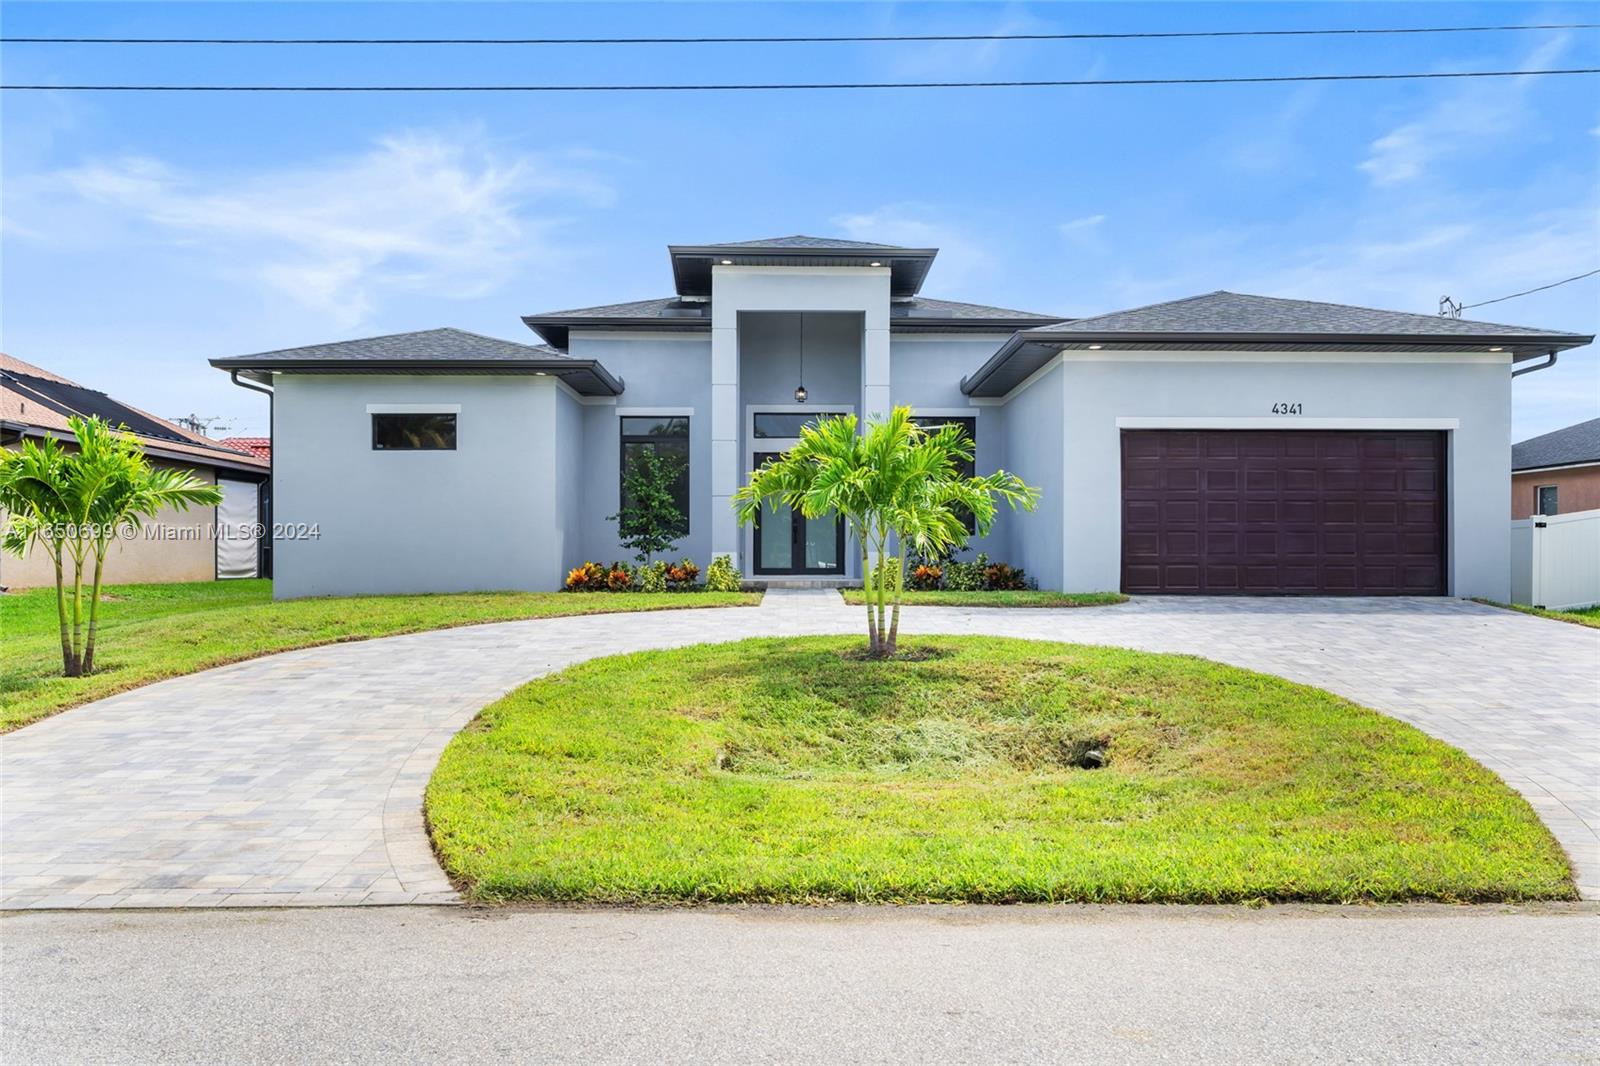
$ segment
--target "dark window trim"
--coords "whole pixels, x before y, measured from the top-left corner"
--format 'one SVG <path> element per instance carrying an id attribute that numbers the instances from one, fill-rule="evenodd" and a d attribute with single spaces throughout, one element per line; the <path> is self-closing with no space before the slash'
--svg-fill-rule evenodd
<path id="1" fill-rule="evenodd" d="M 459 414 L 453 411 L 420 411 L 369 411 L 369 418 L 371 434 L 371 451 L 458 451 Z M 378 429 L 379 419 L 414 416 L 443 417 L 449 419 L 451 431 L 450 442 L 447 446 L 439 447 L 420 446 L 416 447 L 385 447 L 380 445 Z"/>
<path id="2" fill-rule="evenodd" d="M 685 463 L 683 475 L 686 482 L 686 496 L 681 536 L 687 537 L 691 534 L 693 497 L 692 490 L 692 451 L 693 415 L 618 415 L 619 452 L 618 512 L 626 507 L 625 490 L 629 444 L 642 444 L 657 445 L 662 441 L 675 442 L 681 440 L 685 446 Z M 681 419 L 685 424 L 685 432 L 681 437 L 649 434 L 631 434 L 626 431 L 628 419 L 642 419 L 660 421 Z"/>

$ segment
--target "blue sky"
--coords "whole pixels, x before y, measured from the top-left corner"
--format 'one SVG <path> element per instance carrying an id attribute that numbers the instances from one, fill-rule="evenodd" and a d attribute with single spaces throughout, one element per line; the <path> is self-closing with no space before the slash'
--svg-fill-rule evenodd
<path id="1" fill-rule="evenodd" d="M 671 293 L 665 245 L 805 233 L 941 247 L 925 294 L 1079 316 L 1222 288 L 1433 313 L 1442 293 L 1471 304 L 1600 267 L 1600 77 L 1468 82 L 758 94 L 319 96 L 8 94 L 0 102 L 0 344 L 8 351 L 161 414 L 225 414 L 238 434 L 266 431 L 266 404 L 205 365 L 205 358 L 446 324 L 532 342 L 518 315 Z M 1600 66 L 1600 31 L 1356 38 L 569 48 L 246 48 L 5 45 L 5 82 L 496 82 L 1032 79 Z M 4 4 L 7 36 L 528 36 L 1042 32 L 1595 22 L 1584 4 L 888 5 Z M 1516 439 L 1600 414 L 1600 361 L 1592 347 L 1514 385 Z M 1595 333 L 1600 325 L 1600 277 L 1477 311 L 1488 320 Z"/>

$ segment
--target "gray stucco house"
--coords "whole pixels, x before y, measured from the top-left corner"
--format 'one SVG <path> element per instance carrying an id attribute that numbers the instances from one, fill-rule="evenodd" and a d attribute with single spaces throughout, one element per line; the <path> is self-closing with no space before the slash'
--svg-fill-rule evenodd
<path id="1" fill-rule="evenodd" d="M 1222 292 L 1082 319 L 926 298 L 918 295 L 938 250 L 804 237 L 669 247 L 674 296 L 524 317 L 542 344 L 521 344 L 446 328 L 211 360 L 244 386 L 272 391 L 276 526 L 276 596 L 558 587 L 567 567 L 624 556 L 609 516 L 619 509 L 624 456 L 638 448 L 664 449 L 686 457 L 684 552 L 701 561 L 730 554 L 751 580 L 837 580 L 858 577 L 860 563 L 836 522 L 769 513 L 755 529 L 737 527 L 729 499 L 750 469 L 789 446 L 806 418 L 849 411 L 870 419 L 903 404 L 931 423 L 960 419 L 975 437 L 978 469 L 1008 468 L 1044 490 L 1037 513 L 1004 515 L 975 549 L 1024 567 L 1046 588 L 1164 593 L 1508 596 L 1511 386 L 1520 364 L 1593 341 L 1572 333 Z"/>

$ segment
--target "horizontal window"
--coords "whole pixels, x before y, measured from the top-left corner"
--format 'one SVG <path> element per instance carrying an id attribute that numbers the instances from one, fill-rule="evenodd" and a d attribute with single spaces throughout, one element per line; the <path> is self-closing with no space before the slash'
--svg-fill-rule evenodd
<path id="1" fill-rule="evenodd" d="M 689 435 L 689 418 L 674 416 L 624 416 L 620 419 L 622 436 L 626 438 L 663 439 L 687 439 Z"/>
<path id="2" fill-rule="evenodd" d="M 802 428 L 806 426 L 815 426 L 819 419 L 827 417 L 836 417 L 839 412 L 796 412 L 790 413 L 769 412 L 753 414 L 753 436 L 758 439 L 796 439 L 800 437 Z"/>
<path id="3" fill-rule="evenodd" d="M 452 413 L 428 413 L 413 412 L 409 413 L 372 413 L 372 449 L 377 450 L 457 450 L 457 415 Z"/>

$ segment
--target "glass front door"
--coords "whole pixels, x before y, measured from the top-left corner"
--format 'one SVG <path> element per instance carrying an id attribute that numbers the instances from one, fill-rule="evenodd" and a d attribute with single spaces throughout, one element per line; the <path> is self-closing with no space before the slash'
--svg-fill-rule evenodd
<path id="1" fill-rule="evenodd" d="M 839 575 L 843 573 L 844 547 L 844 523 L 834 515 L 809 520 L 781 503 L 769 501 L 763 505 L 754 530 L 755 574 L 817 574 Z M 755 455 L 755 466 L 759 466 L 776 455 L 768 453 Z"/>

